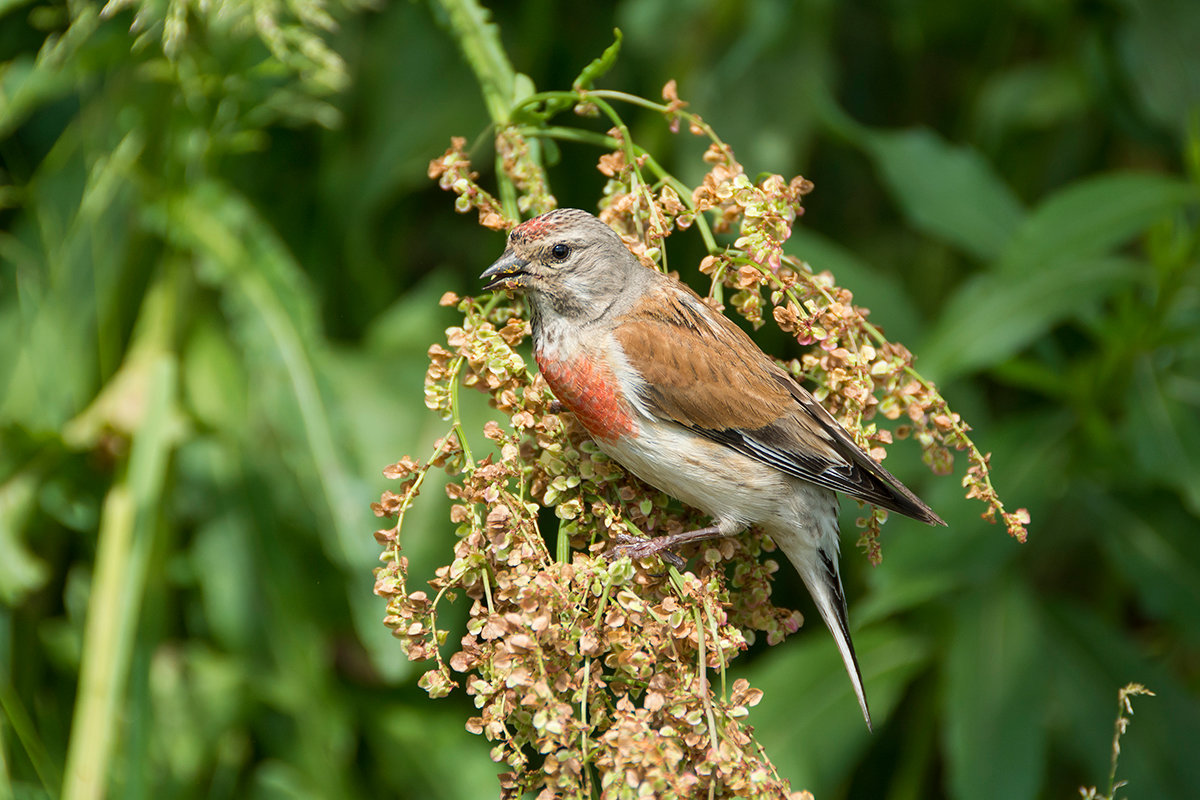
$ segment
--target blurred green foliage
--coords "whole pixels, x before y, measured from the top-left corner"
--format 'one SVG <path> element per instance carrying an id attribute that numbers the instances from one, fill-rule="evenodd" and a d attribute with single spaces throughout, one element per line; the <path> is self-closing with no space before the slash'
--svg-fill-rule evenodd
<path id="1" fill-rule="evenodd" d="M 424 178 L 425 166 L 455 134 L 487 142 L 487 109 L 439 4 L 110 2 L 3 0 L 0 12 L 0 798 L 53 796 L 186 797 L 487 797 L 497 792 L 485 742 L 462 729 L 470 703 L 428 703 L 383 625 L 370 574 L 377 555 L 369 503 L 385 485 L 379 470 L 405 453 L 427 455 L 440 424 L 421 404 L 425 348 L 442 337 L 442 291 L 475 292 L 474 278 L 501 247 Z M 1006 501 L 1032 511 L 1031 541 L 1022 547 L 981 521 L 952 481 L 923 478 L 902 446 L 888 463 L 951 523 L 943 531 L 892 521 L 877 570 L 848 552 L 843 569 L 878 732 L 864 732 L 828 638 L 811 631 L 751 654 L 741 670 L 767 697 L 750 718 L 781 772 L 819 797 L 1065 798 L 1107 776 L 1115 690 L 1134 679 L 1158 693 L 1138 702 L 1118 771 L 1131 798 L 1200 796 L 1200 318 L 1200 5 L 1189 0 L 800 2 L 628 0 L 615 4 L 503 3 L 494 9 L 508 59 L 539 88 L 562 88 L 623 29 L 624 50 L 604 84 L 653 98 L 668 78 L 752 168 L 810 177 L 817 187 L 790 252 L 836 274 L 974 426 Z M 562 143 L 551 176 L 560 204 L 593 208 L 603 181 L 588 147 Z M 408 520 L 405 546 L 416 576 L 448 551 L 451 526 L 437 502 L 422 503 Z M 647 114 L 633 134 L 676 174 L 699 176 L 699 144 Z M 781 601 L 806 607 L 797 587 L 780 586 Z M 763 335 L 764 346 L 787 356 L 789 343 Z"/>

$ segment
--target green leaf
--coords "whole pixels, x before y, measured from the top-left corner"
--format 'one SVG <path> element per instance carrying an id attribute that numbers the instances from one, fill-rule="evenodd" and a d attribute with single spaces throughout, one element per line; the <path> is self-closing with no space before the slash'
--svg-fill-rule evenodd
<path id="1" fill-rule="evenodd" d="M 572 83 L 572 88 L 576 91 L 586 91 L 592 89 L 595 81 L 607 73 L 614 63 L 619 53 L 623 37 L 620 28 L 613 28 L 614 42 L 603 51 L 602 55 L 589 63 Z"/>
<path id="2" fill-rule="evenodd" d="M 1194 514 L 1200 515 L 1200 412 L 1195 401 L 1186 403 L 1182 391 L 1174 394 L 1169 391 L 1170 373 L 1148 355 L 1138 359 L 1134 369 L 1125 436 L 1140 473 L 1145 476 L 1152 476 L 1179 491 Z M 1196 380 L 1193 375 L 1188 382 Z"/>
<path id="3" fill-rule="evenodd" d="M 371 727 L 381 735 L 368 737 L 363 745 L 372 749 L 382 768 L 390 774 L 395 786 L 411 787 L 411 796 L 439 800 L 491 797 L 496 794 L 496 769 L 488 754 L 489 744 L 483 737 L 471 735 L 464 730 L 462 717 L 454 710 L 430 707 L 445 705 L 425 703 L 418 706 L 394 706 L 384 709 Z"/>
<path id="4" fill-rule="evenodd" d="M 749 719 L 766 751 L 773 754 L 781 774 L 792 782 L 793 788 L 810 790 L 818 797 L 834 795 L 839 781 L 869 745 L 871 735 L 866 729 L 849 680 L 832 639 L 815 614 L 796 639 L 771 651 L 745 672 L 744 677 L 765 693 L 762 703 L 751 710 Z M 881 730 L 915 676 L 929 663 L 930 651 L 925 639 L 911 635 L 896 625 L 877 625 L 855 632 L 855 644 L 876 729 Z"/>
<path id="5" fill-rule="evenodd" d="M 1200 105 L 1200 54 L 1196 45 L 1196 34 L 1200 27 L 1200 4 L 1192 0 L 1159 0 L 1153 3 L 1128 2 L 1122 4 L 1122 15 L 1127 22 L 1116 27 L 1117 49 L 1129 74 L 1128 80 L 1137 91 L 1133 95 L 1140 104 L 1161 123 L 1172 126 L 1177 142 L 1187 141 L 1189 125 L 1194 132 L 1196 110 Z"/>
<path id="6" fill-rule="evenodd" d="M 277 235 L 242 197 L 217 182 L 195 184 L 186 192 L 173 196 L 149 215 L 151 224 L 160 225 L 173 244 L 198 256 L 201 278 L 220 290 L 231 327 L 250 360 L 248 367 L 260 394 L 285 386 L 278 399 L 287 405 L 274 411 L 270 421 L 283 440 L 298 446 L 306 459 L 298 464 L 328 513 L 328 523 L 338 535 L 324 539 L 334 559 L 349 566 L 369 563 L 373 547 L 360 534 L 369 521 L 368 495 L 348 474 L 320 385 L 319 335 L 311 287 Z M 284 408 L 296 415 L 295 429 L 278 418 Z"/>
<path id="7" fill-rule="evenodd" d="M 1021 221 L 1024 211 L 1016 196 L 978 152 L 969 147 L 951 145 L 926 128 L 897 132 L 866 132 L 862 141 L 897 205 L 913 225 L 929 235 L 956 247 L 981 260 L 996 258 Z"/>
<path id="8" fill-rule="evenodd" d="M 243 428 L 247 416 L 249 381 L 243 364 L 220 319 L 214 315 L 199 317 L 189 336 L 183 356 L 182 373 L 185 402 L 190 412 L 206 426 L 228 432 L 238 431 Z"/>
<path id="9" fill-rule="evenodd" d="M 72 86 L 73 76 L 66 71 L 56 69 L 52 63 L 38 64 L 32 56 L 20 56 L 0 64 L 0 138 L 6 138 L 34 112 L 67 93 Z M 0 16 L 17 5 L 0 0 Z"/>
<path id="10" fill-rule="evenodd" d="M 1032 63 L 1014 66 L 987 79 L 979 91 L 975 105 L 980 137 L 987 142 L 1000 142 L 1006 136 L 1029 130 L 1041 130 L 1068 123 L 1087 113 L 1091 99 L 1083 71 L 1069 60 Z"/>
<path id="11" fill-rule="evenodd" d="M 1042 203 L 1020 227 L 992 273 L 977 276 L 960 287 L 920 353 L 919 368 L 942 379 L 989 366 L 1007 358 L 1058 323 L 1073 316 L 1132 281 L 1145 267 L 1129 259 L 1106 255 L 1158 221 L 1200 197 L 1195 188 L 1173 177 L 1126 173 L 1105 175 L 1072 185 Z"/>
<path id="12" fill-rule="evenodd" d="M 34 0 L 0 0 L 0 18 L 25 6 L 33 4 Z"/>
<path id="13" fill-rule="evenodd" d="M 1024 278 L 1051 263 L 1078 259 L 1108 252 L 1126 243 L 1184 205 L 1200 200 L 1200 190 L 1177 178 L 1149 173 L 1111 173 L 1075 182 L 1044 201 L 1026 218 L 1001 257 L 998 270 L 1008 275 Z"/>
<path id="14" fill-rule="evenodd" d="M 256 636 L 261 635 L 261 621 L 255 617 L 255 609 L 261 600 L 255 578 L 255 565 L 252 551 L 255 539 L 243 516 L 237 514 L 238 509 L 223 509 L 224 513 L 218 514 L 197 528 L 191 547 L 191 565 L 202 578 L 198 583 L 207 627 L 216 643 L 232 651 L 250 650 Z"/>
<path id="15" fill-rule="evenodd" d="M 1134 592 L 1147 616 L 1154 619 L 1170 619 L 1195 640 L 1200 641 L 1200 538 L 1195 535 L 1196 519 L 1177 504 L 1160 503 L 1150 507 L 1129 503 L 1126 498 L 1096 487 L 1086 495 L 1085 501 L 1098 525 L 1097 529 L 1113 570 Z"/>
<path id="16" fill-rule="evenodd" d="M 514 74 L 513 95 L 512 99 L 514 106 L 537 92 L 535 83 L 531 77 L 523 73 L 518 73 Z"/>
<path id="17" fill-rule="evenodd" d="M 1045 673 L 1048 647 L 1042 635 L 1035 599 L 1025 585 L 1007 581 L 982 588 L 958 601 L 945 666 L 945 692 L 943 710 L 946 720 L 944 750 L 948 758 L 950 795 L 963 800 L 1019 800 L 1038 796 L 1047 755 L 1046 705 L 1049 699 Z"/>
<path id="18" fill-rule="evenodd" d="M 49 571 L 46 563 L 27 548 L 22 533 L 36 504 L 38 475 L 31 470 L 24 470 L 17 473 L 0 485 L 0 601 L 13 608 L 27 595 L 42 586 L 48 577 Z"/>
<path id="19" fill-rule="evenodd" d="M 941 381 L 988 367 L 1011 356 L 1058 323 L 1072 317 L 1134 281 L 1144 266 L 1135 261 L 1116 256 L 1058 262 L 1021 277 L 993 273 L 980 275 L 965 283 L 950 301 L 936 326 L 923 345 L 915 350 L 919 355 L 917 366 L 921 373 Z"/>

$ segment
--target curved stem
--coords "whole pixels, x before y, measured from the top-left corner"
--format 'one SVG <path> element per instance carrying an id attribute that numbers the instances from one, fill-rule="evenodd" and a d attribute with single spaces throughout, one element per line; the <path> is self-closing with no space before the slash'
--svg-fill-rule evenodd
<path id="1" fill-rule="evenodd" d="M 464 453 L 465 465 L 468 470 L 474 470 L 475 464 L 466 435 L 465 429 L 463 425 L 459 408 L 459 376 L 461 368 L 465 360 L 465 356 L 459 356 L 454 360 L 449 381 L 450 391 L 452 428 Z"/>
<path id="2" fill-rule="evenodd" d="M 647 183 L 638 163 L 638 156 L 633 143 L 631 134 L 627 126 L 611 105 L 593 93 L 588 93 L 588 99 L 607 116 L 617 129 L 620 135 L 620 146 L 636 184 L 631 181 L 631 190 L 642 197 L 646 202 L 648 207 L 653 205 L 653 197 L 649 195 Z"/>
<path id="3" fill-rule="evenodd" d="M 436 624 L 436 616 L 438 606 L 449 588 L 449 584 L 441 588 L 435 598 L 430 608 L 429 616 L 430 620 L 429 628 L 432 639 L 434 645 L 433 650 L 435 658 L 435 662 L 439 670 L 445 670 L 445 665 L 441 655 Z"/>
<path id="4" fill-rule="evenodd" d="M 691 189 L 682 181 L 669 172 L 647 151 L 635 144 L 630 143 L 636 159 L 641 160 L 645 167 L 657 177 L 659 183 L 664 183 L 672 188 L 686 207 L 695 214 L 695 223 L 709 254 L 717 254 L 721 249 L 716 242 L 711 226 L 703 213 L 696 211 Z M 572 128 L 554 126 L 550 127 L 522 126 L 517 129 L 522 136 L 548 138 L 592 145 L 606 149 L 615 150 L 623 147 L 623 143 L 614 137 L 604 134 Z"/>
<path id="5" fill-rule="evenodd" d="M 420 489 L 432 466 L 449 443 L 449 437 L 445 436 L 439 441 L 430 457 L 420 469 L 417 474 L 415 479 L 405 492 L 397 515 L 397 519 L 393 529 L 398 531 L 402 528 L 405 516 L 418 494 Z M 392 547 L 389 553 L 394 559 L 399 557 L 399 545 L 398 540 Z"/>
<path id="6" fill-rule="evenodd" d="M 704 132 L 707 137 L 722 149 L 727 149 L 727 145 L 720 138 L 712 128 L 697 115 L 682 109 L 673 109 L 667 105 L 622 92 L 611 90 L 592 90 L 585 94 L 590 98 L 601 97 L 622 101 L 666 114 L 674 113 L 688 121 L 689 125 L 693 125 Z"/>

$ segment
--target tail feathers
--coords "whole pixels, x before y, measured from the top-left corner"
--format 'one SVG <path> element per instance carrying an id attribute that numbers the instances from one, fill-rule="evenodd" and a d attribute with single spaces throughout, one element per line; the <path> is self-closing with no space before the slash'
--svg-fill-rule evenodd
<path id="1" fill-rule="evenodd" d="M 839 532 L 837 525 L 837 497 L 832 491 L 807 484 L 797 484 L 795 489 L 798 508 L 799 524 L 778 524 L 768 529 L 777 546 L 787 555 L 812 597 L 816 607 L 837 644 L 868 729 L 874 731 L 859 666 L 848 627 L 846 605 L 838 568 Z"/>
<path id="2" fill-rule="evenodd" d="M 820 557 L 803 566 L 795 564 L 818 610 L 834 638 L 843 660 L 869 731 L 873 731 L 872 723 L 859 666 L 848 627 L 846 607 L 840 579 L 834 556 L 824 551 L 817 551 Z"/>

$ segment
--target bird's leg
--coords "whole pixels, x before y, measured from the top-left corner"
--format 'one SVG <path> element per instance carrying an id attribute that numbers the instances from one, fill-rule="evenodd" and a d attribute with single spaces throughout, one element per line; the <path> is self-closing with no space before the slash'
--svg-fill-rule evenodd
<path id="1" fill-rule="evenodd" d="M 716 524 L 701 529 L 643 539 L 619 532 L 613 536 L 617 544 L 604 554 L 607 558 L 614 559 L 627 555 L 633 558 L 644 558 L 656 555 L 681 569 L 685 562 L 681 557 L 670 551 L 674 548 L 694 542 L 723 537 L 729 534 Z"/>

